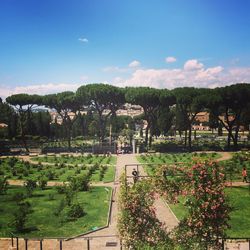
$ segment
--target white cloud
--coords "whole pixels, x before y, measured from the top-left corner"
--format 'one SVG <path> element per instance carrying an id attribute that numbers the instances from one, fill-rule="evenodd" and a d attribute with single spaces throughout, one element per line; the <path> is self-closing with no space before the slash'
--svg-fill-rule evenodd
<path id="1" fill-rule="evenodd" d="M 198 70 L 202 68 L 203 68 L 204 65 L 201 63 L 196 59 L 190 59 L 192 60 L 188 60 L 184 65 L 184 70 L 190 71 L 194 70 Z"/>
<path id="2" fill-rule="evenodd" d="M 139 61 L 135 60 L 133 61 L 126 67 L 113 66 L 109 66 L 102 68 L 102 71 L 105 72 L 116 73 L 120 73 L 131 72 L 137 69 L 141 64 Z"/>
<path id="3" fill-rule="evenodd" d="M 168 63 L 172 63 L 177 61 L 178 60 L 174 57 L 171 56 L 167 57 L 166 56 L 165 61 Z"/>
<path id="4" fill-rule="evenodd" d="M 211 88 L 244 82 L 246 83 L 250 83 L 250 67 L 243 68 L 241 67 L 228 68 L 226 69 L 219 65 L 214 67 L 210 67 L 206 68 L 202 63 L 195 59 L 189 60 L 185 63 L 183 68 L 170 69 L 166 68 L 160 69 L 138 69 L 132 73 L 132 75 L 126 79 L 117 78 L 112 82 L 118 86 L 148 86 L 158 88 L 165 88 L 172 89 L 178 87 L 186 86 L 193 87 L 206 87 Z"/>
<path id="5" fill-rule="evenodd" d="M 77 40 L 84 43 L 88 43 L 90 41 L 86 38 L 80 38 Z"/>
<path id="6" fill-rule="evenodd" d="M 133 61 L 129 64 L 130 69 L 131 68 L 134 68 L 139 67 L 141 63 L 139 61 L 135 60 Z"/>
<path id="7" fill-rule="evenodd" d="M 83 84 L 70 84 L 64 83 L 58 84 L 51 83 L 47 84 L 41 84 L 33 85 L 21 86 L 17 86 L 13 88 L 2 86 L 0 86 L 1 92 L 1 97 L 4 98 L 5 98 L 10 95 L 15 94 L 23 93 L 32 94 L 37 94 L 42 95 L 54 93 L 57 93 L 65 91 L 76 91 L 78 87 L 79 87 Z"/>
<path id="8" fill-rule="evenodd" d="M 120 73 L 128 71 L 128 69 L 126 68 L 121 68 L 117 66 L 109 66 L 102 69 L 103 72 L 119 72 Z"/>

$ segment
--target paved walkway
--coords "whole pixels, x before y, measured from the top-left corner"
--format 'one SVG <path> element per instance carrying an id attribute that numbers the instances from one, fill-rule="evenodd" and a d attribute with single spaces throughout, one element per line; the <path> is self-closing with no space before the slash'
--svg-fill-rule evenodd
<path id="1" fill-rule="evenodd" d="M 178 220 L 169 207 L 166 202 L 163 201 L 163 199 L 159 198 L 157 199 L 156 199 L 154 204 L 156 211 L 156 215 L 159 220 L 163 223 L 164 223 L 167 228 L 169 231 L 171 230 L 178 225 Z M 135 155 L 130 155 L 126 157 L 129 157 L 130 159 L 130 163 L 128 164 L 140 164 L 137 160 Z M 147 174 L 143 168 L 142 165 L 139 165 L 139 174 L 142 176 L 146 176 Z M 132 166 L 128 166 L 127 169 L 127 174 L 128 176 L 132 176 L 132 171 L 134 167 Z M 131 177 L 130 182 L 132 182 L 132 178 Z"/>

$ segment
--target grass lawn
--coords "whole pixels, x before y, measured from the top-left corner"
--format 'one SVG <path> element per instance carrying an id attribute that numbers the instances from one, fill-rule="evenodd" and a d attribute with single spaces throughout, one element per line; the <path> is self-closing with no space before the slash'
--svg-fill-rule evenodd
<path id="1" fill-rule="evenodd" d="M 66 219 L 62 222 L 62 218 L 66 218 L 68 207 L 64 208 L 61 216 L 55 216 L 54 213 L 55 209 L 63 198 L 65 194 L 58 194 L 55 188 L 48 188 L 45 190 L 35 190 L 32 198 L 27 198 L 25 199 L 31 203 L 32 213 L 28 215 L 28 220 L 26 226 L 26 232 L 20 233 L 15 233 L 21 236 L 32 237 L 67 237 L 83 233 L 90 230 L 94 227 L 100 227 L 106 225 L 111 189 L 102 187 L 92 187 L 90 191 L 86 192 L 78 192 L 75 199 L 80 203 L 86 213 L 87 214 L 76 220 L 70 221 Z M 15 231 L 11 223 L 13 219 L 13 213 L 17 207 L 16 203 L 12 198 L 14 194 L 24 191 L 24 187 L 20 187 L 10 186 L 6 195 L 0 195 L 0 237 L 9 237 L 11 232 Z"/>
<path id="2" fill-rule="evenodd" d="M 227 230 L 227 235 L 230 237 L 249 237 L 250 235 L 250 197 L 249 188 L 247 187 L 234 187 L 232 188 L 226 188 L 226 193 L 228 196 L 230 203 L 233 208 L 233 210 L 230 214 L 231 219 L 230 220 L 229 225 L 230 223 L 231 228 Z M 182 219 L 186 214 L 187 216 L 187 210 L 183 204 L 185 200 L 181 197 L 179 200 L 179 203 L 175 204 L 169 204 L 172 210 L 175 214 L 178 219 Z"/>
<path id="3" fill-rule="evenodd" d="M 242 168 L 245 167 L 246 167 L 248 174 L 249 177 L 250 175 L 249 176 L 250 170 L 250 153 L 248 152 L 241 151 L 232 154 L 232 159 L 220 162 L 220 164 L 224 166 L 226 171 L 228 172 L 227 177 L 228 180 L 237 181 L 242 181 Z"/>
<path id="4" fill-rule="evenodd" d="M 37 157 L 31 159 L 39 161 L 39 164 L 32 164 L 28 162 L 24 162 L 16 158 L 0 159 L 0 176 L 7 176 L 8 179 L 19 179 L 24 180 L 28 178 L 30 179 L 37 180 L 39 176 L 44 175 L 48 180 L 61 181 L 69 181 L 70 177 L 88 173 L 91 168 L 92 170 L 90 180 L 93 182 L 97 182 L 101 181 L 106 182 L 112 182 L 114 179 L 115 171 L 115 167 L 116 157 L 92 156 L 81 156 L 77 157 L 63 156 L 48 156 L 46 157 Z M 43 162 L 47 162 L 52 163 L 49 165 L 43 164 Z M 103 175 L 101 175 L 101 169 L 103 169 Z"/>
<path id="5" fill-rule="evenodd" d="M 91 176 L 91 181 L 94 182 L 98 182 L 100 181 L 106 182 L 110 182 L 114 181 L 115 175 L 115 166 L 113 165 L 110 166 L 109 165 L 105 173 L 103 178 L 101 179 L 103 180 L 100 180 L 100 173 L 101 172 L 97 171 Z"/>
<path id="6" fill-rule="evenodd" d="M 250 237 L 250 195 L 249 188 L 247 187 L 235 187 L 231 188 L 227 188 L 226 191 L 229 197 L 231 205 L 233 206 L 233 210 L 231 213 L 231 218 L 230 223 L 231 229 L 229 229 L 227 233 L 231 237 Z"/>
<path id="7" fill-rule="evenodd" d="M 205 153 L 183 153 L 167 154 L 161 153 L 163 154 L 155 154 L 141 155 L 137 157 L 137 160 L 141 163 L 147 163 L 150 165 L 145 165 L 144 168 L 149 175 L 153 175 L 156 167 L 157 167 L 157 164 L 171 164 L 184 163 L 184 166 L 190 166 L 195 163 L 193 162 L 201 161 L 212 160 L 216 159 L 220 157 L 220 154 L 216 153 L 207 153 L 203 152 Z"/>
<path id="8" fill-rule="evenodd" d="M 30 158 L 34 161 L 41 162 L 45 162 L 61 164 L 74 164 L 72 165 L 79 164 L 115 164 L 116 162 L 116 157 L 112 156 L 108 156 L 92 155 L 90 154 L 86 156 L 79 156 L 63 155 L 59 155 L 34 157 Z"/>

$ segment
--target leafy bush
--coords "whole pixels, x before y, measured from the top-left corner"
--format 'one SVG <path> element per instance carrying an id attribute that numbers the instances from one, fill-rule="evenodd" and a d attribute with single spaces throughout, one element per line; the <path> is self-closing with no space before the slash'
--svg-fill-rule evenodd
<path id="1" fill-rule="evenodd" d="M 76 194 L 76 191 L 71 188 L 72 187 L 67 187 L 66 189 L 65 196 L 65 200 L 67 205 L 70 206 L 71 206 L 71 205 Z"/>
<path id="2" fill-rule="evenodd" d="M 43 169 L 43 166 L 41 162 L 39 162 L 37 166 L 37 170 L 40 171 Z"/>
<path id="3" fill-rule="evenodd" d="M 121 236 L 126 247 L 130 249 L 148 249 L 143 246 L 149 246 L 153 249 L 157 249 L 157 247 L 163 243 L 168 247 L 163 247 L 160 249 L 174 249 L 170 238 L 163 224 L 157 219 L 154 207 L 154 191 L 151 184 L 149 180 L 142 180 L 131 187 L 126 187 L 125 179 L 123 176 L 120 195 L 119 199 L 119 203 L 121 212 L 118 221 L 118 229 Z"/>
<path id="4" fill-rule="evenodd" d="M 102 181 L 104 177 L 105 172 L 106 172 L 108 167 L 105 165 L 103 166 L 102 164 L 100 167 L 99 178 L 99 180 Z"/>
<path id="5" fill-rule="evenodd" d="M 39 176 L 38 179 L 38 184 L 39 188 L 44 189 L 46 188 L 48 180 L 45 176 Z"/>
<path id="6" fill-rule="evenodd" d="M 52 180 L 55 179 L 56 175 L 55 172 L 50 169 L 48 170 L 47 170 L 45 174 L 48 179 L 48 180 Z"/>
<path id="7" fill-rule="evenodd" d="M 50 193 L 49 193 L 48 197 L 48 201 L 49 199 L 50 201 L 55 199 L 55 198 L 54 194 Z"/>
<path id="8" fill-rule="evenodd" d="M 75 171 L 76 176 L 77 175 L 81 173 L 81 168 L 77 168 Z M 77 166 L 77 165 L 76 164 L 76 166 Z"/>
<path id="9" fill-rule="evenodd" d="M 88 191 L 89 188 L 90 176 L 85 174 L 81 174 L 83 175 L 80 175 L 76 177 L 71 177 L 70 180 L 70 184 L 69 184 L 72 189 L 72 190 L 77 191 Z"/>
<path id="10" fill-rule="evenodd" d="M 33 179 L 29 179 L 25 181 L 24 185 L 26 189 L 28 196 L 31 196 L 34 190 L 37 186 L 36 181 L 32 180 Z"/>
<path id="11" fill-rule="evenodd" d="M 7 177 L 0 177 L 0 195 L 3 194 L 5 194 L 6 193 L 8 188 L 8 184 Z"/>
<path id="12" fill-rule="evenodd" d="M 85 215 L 86 214 L 84 210 L 79 203 L 73 203 L 70 207 L 67 213 L 67 217 L 70 219 L 76 219 L 81 217 Z"/>
<path id="13" fill-rule="evenodd" d="M 21 192 L 19 192 L 15 193 L 12 197 L 12 200 L 18 203 L 22 201 L 26 198 L 26 195 L 25 194 Z"/>
<path id="14" fill-rule="evenodd" d="M 66 203 L 65 205 L 65 200 L 63 199 L 61 200 L 60 201 L 58 205 L 55 209 L 54 214 L 55 216 L 59 216 L 65 207 Z"/>
<path id="15" fill-rule="evenodd" d="M 18 231 L 23 231 L 25 226 L 25 224 L 27 221 L 28 214 L 30 214 L 32 212 L 31 205 L 28 201 L 21 201 L 17 203 L 18 207 L 14 214 L 13 224 L 17 232 Z"/>
<path id="16" fill-rule="evenodd" d="M 58 185 L 60 186 L 56 186 L 56 191 L 57 189 L 58 194 L 62 194 L 66 193 L 67 186 L 65 185 Z"/>

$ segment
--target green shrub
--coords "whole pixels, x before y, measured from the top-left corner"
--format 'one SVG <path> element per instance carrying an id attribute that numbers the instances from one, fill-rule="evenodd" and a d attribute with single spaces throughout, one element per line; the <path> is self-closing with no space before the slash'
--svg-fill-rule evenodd
<path id="1" fill-rule="evenodd" d="M 63 199 L 61 200 L 60 201 L 58 205 L 55 209 L 54 214 L 55 216 L 59 216 L 65 207 L 65 200 Z"/>
<path id="2" fill-rule="evenodd" d="M 22 172 L 23 176 L 26 177 L 29 175 L 29 171 L 27 169 L 23 169 Z"/>
<path id="3" fill-rule="evenodd" d="M 15 193 L 12 197 L 12 200 L 18 203 L 22 201 L 26 198 L 26 195 L 25 194 L 21 192 L 19 192 Z"/>
<path id="4" fill-rule="evenodd" d="M 76 177 L 71 177 L 70 180 L 70 184 L 69 184 L 72 189 L 72 190 L 77 191 L 88 191 L 89 187 L 90 178 L 89 175 L 83 174 L 81 175 L 80 175 Z"/>
<path id="5" fill-rule="evenodd" d="M 7 177 L 0 177 L 0 195 L 3 194 L 5 194 L 6 193 L 8 188 L 8 184 Z"/>
<path id="6" fill-rule="evenodd" d="M 55 198 L 54 194 L 50 193 L 49 193 L 48 197 L 48 201 L 49 199 L 50 201 L 55 199 Z"/>
<path id="7" fill-rule="evenodd" d="M 56 186 L 56 191 L 57 189 L 58 194 L 62 194 L 66 193 L 67 186 L 65 185 L 58 185 L 60 186 Z"/>
<path id="8" fill-rule="evenodd" d="M 28 213 L 29 215 L 32 211 L 31 208 L 31 204 L 27 201 L 22 201 L 17 204 L 18 206 L 17 210 L 14 213 L 14 217 L 13 222 L 12 222 L 16 230 L 17 231 L 19 232 L 24 230 L 25 225 L 27 221 Z"/>
<path id="9" fill-rule="evenodd" d="M 107 170 L 107 166 L 105 166 L 101 165 L 100 168 L 99 176 L 99 180 L 102 181 L 104 177 L 104 175 Z"/>
<path id="10" fill-rule="evenodd" d="M 39 176 L 38 179 L 38 184 L 39 188 L 43 189 L 42 190 L 46 188 L 48 180 L 45 176 Z"/>
<path id="11" fill-rule="evenodd" d="M 77 168 L 75 171 L 76 176 L 77 175 L 81 173 L 81 168 Z"/>
<path id="12" fill-rule="evenodd" d="M 47 170 L 45 174 L 48 179 L 48 180 L 52 180 L 55 179 L 56 175 L 55 172 L 50 169 L 48 170 Z"/>
<path id="13" fill-rule="evenodd" d="M 76 191 L 71 188 L 72 187 L 67 187 L 66 189 L 65 196 L 65 200 L 67 205 L 70 206 L 71 206 L 71 205 L 76 194 Z"/>
<path id="14" fill-rule="evenodd" d="M 35 181 L 31 179 L 27 179 L 24 184 L 25 187 L 27 192 L 28 196 L 32 196 L 32 194 L 34 190 L 37 186 L 36 181 Z"/>
<path id="15" fill-rule="evenodd" d="M 73 203 L 70 207 L 67 213 L 67 217 L 70 219 L 74 219 L 74 220 L 83 216 L 86 214 L 84 210 L 79 203 Z"/>

